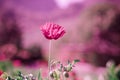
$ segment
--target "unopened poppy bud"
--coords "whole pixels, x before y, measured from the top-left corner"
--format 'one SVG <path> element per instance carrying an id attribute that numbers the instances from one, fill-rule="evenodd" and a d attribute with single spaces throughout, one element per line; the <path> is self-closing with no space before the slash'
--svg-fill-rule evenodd
<path id="1" fill-rule="evenodd" d="M 112 66 L 116 66 L 115 65 L 114 61 L 111 60 L 107 62 L 106 67 L 108 67 L 108 68 Z"/>
<path id="2" fill-rule="evenodd" d="M 54 78 L 53 72 L 52 70 L 49 74 L 51 78 Z"/>
<path id="3" fill-rule="evenodd" d="M 68 78 L 69 77 L 69 73 L 65 71 L 64 73 L 63 71 L 63 75 L 66 77 L 64 78 Z"/>
<path id="4" fill-rule="evenodd" d="M 29 77 L 33 77 L 33 74 L 29 74 Z"/>

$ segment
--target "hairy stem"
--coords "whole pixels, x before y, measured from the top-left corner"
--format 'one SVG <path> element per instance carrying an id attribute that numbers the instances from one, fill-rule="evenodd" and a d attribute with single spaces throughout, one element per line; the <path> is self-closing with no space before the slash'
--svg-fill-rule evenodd
<path id="1" fill-rule="evenodd" d="M 49 54 L 48 59 L 48 80 L 50 80 L 50 78 L 49 74 L 51 70 L 51 50 L 52 44 L 52 40 L 50 40 L 49 45 L 49 52 L 48 56 Z"/>

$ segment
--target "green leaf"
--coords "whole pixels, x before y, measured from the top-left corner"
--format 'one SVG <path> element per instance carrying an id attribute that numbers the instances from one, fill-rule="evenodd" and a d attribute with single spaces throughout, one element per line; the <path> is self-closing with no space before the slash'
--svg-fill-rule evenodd
<path id="1" fill-rule="evenodd" d="M 73 61 L 75 62 L 79 62 L 81 61 L 77 59 L 75 60 Z"/>
<path id="2" fill-rule="evenodd" d="M 10 76 L 9 75 L 7 80 L 12 80 Z"/>
<path id="3" fill-rule="evenodd" d="M 21 73 L 22 75 L 21 71 L 17 70 L 18 71 L 13 72 L 14 76 L 20 76 L 21 78 Z"/>
<path id="4" fill-rule="evenodd" d="M 43 80 L 41 75 L 41 71 L 39 71 L 38 76 L 38 80 Z"/>

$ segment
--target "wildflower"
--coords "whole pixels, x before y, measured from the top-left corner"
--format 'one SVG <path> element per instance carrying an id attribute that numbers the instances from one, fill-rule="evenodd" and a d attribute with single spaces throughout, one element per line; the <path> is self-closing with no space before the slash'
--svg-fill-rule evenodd
<path id="1" fill-rule="evenodd" d="M 56 40 L 61 37 L 65 34 L 65 31 L 63 27 L 57 24 L 49 23 L 47 23 L 41 27 L 41 30 L 44 36 L 48 39 L 52 40 L 52 39 Z"/>
<path id="2" fill-rule="evenodd" d="M 4 80 L 6 79 L 0 78 L 0 80 Z"/>
<path id="3" fill-rule="evenodd" d="M 47 23 L 41 27 L 41 30 L 43 34 L 46 38 L 50 40 L 49 45 L 49 49 L 48 62 L 48 80 L 50 80 L 50 77 L 58 79 L 56 78 L 59 78 L 59 73 L 58 75 L 55 71 L 51 73 L 51 62 L 50 64 L 51 58 L 51 49 L 52 39 L 56 40 L 61 37 L 65 34 L 65 31 L 63 27 L 57 24 L 49 23 Z M 50 75 L 49 76 L 49 74 L 50 74 Z"/>

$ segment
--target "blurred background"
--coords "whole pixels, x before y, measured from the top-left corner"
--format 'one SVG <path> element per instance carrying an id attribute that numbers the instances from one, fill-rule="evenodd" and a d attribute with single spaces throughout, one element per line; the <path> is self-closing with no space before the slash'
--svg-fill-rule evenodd
<path id="1" fill-rule="evenodd" d="M 36 71 L 40 68 L 42 69 L 44 73 L 43 75 L 46 74 L 47 63 L 48 59 L 48 50 L 49 40 L 45 39 L 40 30 L 40 26 L 46 23 L 47 22 L 52 22 L 60 25 L 64 27 L 65 27 L 66 33 L 63 37 L 57 40 L 54 40 L 52 46 L 52 59 L 62 61 L 60 62 L 65 63 L 69 60 L 79 59 L 81 62 L 77 64 L 77 65 L 73 71 L 76 75 L 77 79 L 72 79 L 75 80 L 106 80 L 103 75 L 107 72 L 106 68 L 107 70 L 106 64 L 114 64 L 117 69 L 120 70 L 120 69 L 118 69 L 120 62 L 120 9 L 119 11 L 120 6 L 119 5 L 120 1 L 118 0 L 0 0 L 0 63 L 0 68 L 4 70 L 5 71 L 9 71 L 8 66 L 11 64 L 14 68 L 19 69 L 26 73 L 27 69 L 27 72 L 36 73 L 33 71 L 37 70 Z"/>

